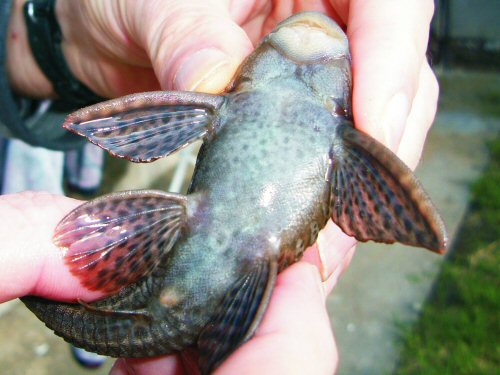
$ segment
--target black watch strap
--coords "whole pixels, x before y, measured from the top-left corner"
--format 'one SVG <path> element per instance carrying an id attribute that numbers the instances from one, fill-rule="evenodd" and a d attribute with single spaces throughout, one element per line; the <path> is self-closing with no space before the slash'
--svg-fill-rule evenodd
<path id="1" fill-rule="evenodd" d="M 34 57 L 42 71 L 51 82 L 55 91 L 62 100 L 79 106 L 83 106 L 99 102 L 104 100 L 75 78 L 71 72 L 67 64 L 61 48 L 62 36 L 61 30 L 55 15 L 55 0 L 28 0 L 24 6 L 24 16 L 27 27 L 29 43 Z"/>

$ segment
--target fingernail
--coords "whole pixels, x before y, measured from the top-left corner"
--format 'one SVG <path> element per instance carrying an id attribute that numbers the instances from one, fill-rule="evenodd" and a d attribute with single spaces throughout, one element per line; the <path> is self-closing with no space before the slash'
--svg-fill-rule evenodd
<path id="1" fill-rule="evenodd" d="M 384 115 L 381 122 L 381 126 L 383 130 L 384 138 L 384 144 L 394 152 L 397 151 L 404 129 L 408 116 L 410 108 L 410 105 L 408 97 L 405 93 L 399 92 L 391 98 L 385 108 Z"/>
<path id="2" fill-rule="evenodd" d="M 199 91 L 211 93 L 218 93 L 224 90 L 236 70 L 238 64 L 232 60 L 229 56 L 220 50 L 213 48 L 206 48 L 198 51 L 191 55 L 187 56 L 181 64 L 174 78 L 174 90 L 180 90 Z"/>

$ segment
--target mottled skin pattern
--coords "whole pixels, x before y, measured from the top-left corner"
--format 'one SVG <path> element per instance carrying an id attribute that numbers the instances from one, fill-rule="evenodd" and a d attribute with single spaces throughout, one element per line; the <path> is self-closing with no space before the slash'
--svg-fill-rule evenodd
<path id="1" fill-rule="evenodd" d="M 308 75 L 309 70 L 282 59 L 275 50 L 266 48 L 269 55 L 259 54 L 261 61 L 279 61 L 274 69 L 284 72 L 270 81 L 263 82 L 256 78 L 228 94 L 226 103 L 220 112 L 221 126 L 213 140 L 204 144 L 199 156 L 190 192 L 203 198 L 203 203 L 189 227 L 190 235 L 179 242 L 170 259 L 172 266 L 165 277 L 167 290 L 184 297 L 185 302 L 176 306 L 174 315 L 188 327 L 198 322 L 200 328 L 206 324 L 209 311 L 213 311 L 223 295 L 240 276 L 247 260 L 273 253 L 280 258 L 279 268 L 283 268 L 299 259 L 306 247 L 312 244 L 329 217 L 328 207 L 330 186 L 326 179 L 333 130 L 337 122 L 345 121 L 340 117 L 333 117 L 324 104 L 324 98 L 318 97 L 305 82 L 297 79 L 302 74 Z M 345 66 L 345 59 L 331 64 Z M 340 77 L 350 84 L 350 78 Z"/>
<path id="2" fill-rule="evenodd" d="M 349 191 L 358 189 L 353 185 L 331 184 L 333 178 L 342 179 L 341 173 L 332 172 L 349 154 L 336 129 L 352 123 L 350 58 L 345 36 L 339 28 L 323 16 L 307 13 L 292 18 L 282 24 L 283 33 L 276 32 L 267 37 L 242 66 L 224 99 L 206 96 L 210 125 L 206 131 L 198 125 L 198 132 L 206 137 L 199 155 L 187 200 L 186 221 L 178 240 L 163 261 L 151 274 L 115 295 L 90 305 L 66 304 L 28 297 L 23 300 L 48 326 L 70 341 L 89 350 L 117 357 L 143 357 L 169 353 L 191 346 L 210 346 L 211 333 L 199 340 L 200 333 L 213 322 L 223 299 L 256 264 L 275 264 L 281 270 L 301 258 L 305 248 L 314 243 L 319 231 L 336 209 L 339 222 L 345 220 L 346 228 L 365 240 L 372 229 L 366 227 L 368 209 L 383 210 L 383 218 L 403 208 L 395 199 L 419 198 L 419 202 L 407 203 L 408 219 L 426 223 L 415 229 L 410 225 L 407 229 L 413 237 L 398 232 L 395 239 L 441 250 L 446 240 L 440 220 L 409 171 L 396 157 L 362 137 L 360 143 L 368 143 L 367 148 L 389 167 L 380 174 L 403 179 L 408 190 L 402 192 L 392 186 L 398 183 L 379 181 L 377 175 L 367 176 L 380 191 L 357 192 L 355 198 L 366 196 L 366 202 L 356 202 L 356 218 L 339 199 L 350 200 Z M 103 118 L 111 111 L 124 112 L 123 103 L 141 103 L 135 96 L 122 101 L 80 111 L 70 118 L 71 122 L 84 124 L 95 114 Z M 293 32 L 319 32 L 331 39 L 316 46 L 317 37 L 298 46 L 286 31 L 289 24 Z M 229 346 L 231 351 L 254 332 L 255 326 Z M 374 230 L 376 240 L 394 243 L 394 237 L 384 237 L 383 230 Z M 382 193 L 386 205 L 395 207 L 392 212 L 382 206 L 375 196 Z M 222 354 L 204 368 L 207 372 L 229 353 Z M 163 116 L 155 115 L 145 119 L 145 129 Z M 182 104 L 183 95 L 174 93 L 174 104 Z M 362 230 L 354 227 L 359 216 L 365 226 Z M 159 157 L 156 152 L 148 152 L 146 161 Z M 128 158 L 144 159 L 144 152 Z M 268 269 L 272 283 L 276 272 Z M 162 102 L 153 94 L 148 100 Z M 267 297 L 262 299 L 264 311 L 268 301 Z M 88 137 L 99 145 L 99 139 Z M 256 325 L 262 314 L 257 313 Z M 415 243 L 419 236 L 424 240 Z"/>
<path id="3" fill-rule="evenodd" d="M 146 319 L 116 319 L 112 316 L 108 317 L 106 324 L 123 328 L 132 326 L 136 333 L 146 335 L 147 339 L 133 340 L 125 345 L 112 345 L 114 340 L 101 336 L 98 341 L 83 333 L 81 345 L 115 356 L 136 357 L 156 355 L 194 344 L 200 331 L 207 323 L 220 300 L 240 276 L 246 260 L 270 252 L 280 256 L 280 269 L 300 259 L 305 248 L 314 242 L 318 233 L 329 217 L 328 206 L 330 186 L 325 177 L 328 165 L 328 153 L 335 124 L 344 120 L 340 117 L 333 117 L 325 107 L 323 101 L 311 92 L 306 83 L 296 79 L 297 70 L 293 63 L 280 59 L 280 65 L 291 73 L 276 77 L 270 86 L 257 81 L 255 90 L 249 83 L 227 95 L 227 100 L 220 113 L 220 129 L 211 141 L 205 143 L 199 156 L 190 191 L 195 198 L 194 210 L 187 229 L 188 233 L 177 242 L 166 264 L 141 284 L 143 288 L 129 287 L 118 295 L 102 302 L 97 307 L 113 310 L 133 310 L 146 308 L 153 311 L 153 323 Z M 162 306 L 160 294 L 169 302 L 172 306 Z M 280 58 L 275 50 L 268 48 L 268 53 Z M 88 346 L 88 341 L 95 342 L 96 347 Z M 142 330 L 150 324 L 155 329 Z M 157 333 L 158 340 L 154 340 L 152 334 Z M 90 323 L 92 317 L 84 316 Z M 276 97 L 276 91 L 284 94 Z"/>
<path id="4" fill-rule="evenodd" d="M 314 242 L 319 231 L 329 218 L 328 204 L 330 188 L 326 175 L 334 127 L 345 118 L 340 116 L 334 117 L 325 103 L 336 100 L 338 105 L 349 108 L 345 95 L 350 92 L 350 71 L 346 59 L 334 60 L 329 64 L 297 65 L 264 43 L 249 59 L 247 69 L 243 68 L 219 113 L 219 123 L 212 139 L 205 142 L 199 156 L 190 191 L 194 199 L 195 212 L 191 213 L 186 235 L 178 241 L 166 263 L 143 281 L 95 305 L 102 309 L 131 311 L 145 309 L 151 312 L 153 320 L 134 316 L 118 319 L 114 316 L 86 314 L 85 307 L 77 307 L 81 310 L 78 319 L 68 313 L 57 318 L 68 319 L 67 325 L 78 332 L 72 339 L 79 338 L 77 344 L 112 356 L 135 357 L 158 355 L 195 344 L 199 332 L 207 323 L 220 300 L 240 276 L 247 261 L 259 256 L 278 255 L 280 269 L 300 259 L 305 248 Z M 308 80 L 312 73 L 321 69 L 336 79 L 337 91 L 323 97 L 313 90 Z M 118 331 L 130 329 L 135 333 L 117 345 L 116 338 L 122 336 Z M 82 327 L 95 325 L 104 329 L 87 330 Z M 273 73 L 262 76 L 263 71 Z M 141 340 L 132 340 L 139 335 Z"/>

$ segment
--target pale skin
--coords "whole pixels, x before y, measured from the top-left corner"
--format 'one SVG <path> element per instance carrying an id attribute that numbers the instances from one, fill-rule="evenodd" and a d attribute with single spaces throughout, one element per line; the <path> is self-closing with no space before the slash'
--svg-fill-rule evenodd
<path id="1" fill-rule="evenodd" d="M 240 63 L 262 36 L 269 32 L 278 22 L 296 12 L 307 10 L 322 10 L 344 27 L 350 40 L 354 80 L 353 103 L 355 125 L 390 148 L 413 169 L 418 163 L 426 136 L 436 112 L 438 85 L 425 57 L 430 20 L 433 12 L 433 1 L 426 0 L 393 1 L 389 0 L 273 1 L 245 0 L 236 1 L 208 0 L 189 1 L 155 0 L 140 2 L 133 0 L 58 0 L 56 11 L 65 39 L 63 47 L 66 58 L 75 76 L 98 94 L 107 97 L 116 97 L 133 92 L 157 90 L 193 90 L 216 93 L 224 90 Z M 215 373 L 221 374 L 244 373 L 304 373 L 331 374 L 338 366 L 338 356 L 324 302 L 354 253 L 355 240 L 345 235 L 330 222 L 319 237 L 318 243 L 306 252 L 305 259 L 280 274 L 269 308 L 255 336 L 231 355 Z M 89 301 L 101 296 L 83 288 L 64 266 L 60 250 L 51 243 L 52 232 L 58 221 L 81 202 L 72 199 L 40 193 L 24 193 L 0 197 L 0 243 L 4 244 L 0 257 L 0 302 L 28 294 L 34 294 L 53 299 L 72 300 L 79 298 Z M 37 66 L 28 46 L 21 10 L 24 0 L 15 0 L 8 36 L 7 65 L 11 86 L 19 93 L 36 97 L 55 97 L 51 85 Z M 111 374 L 181 374 L 189 372 L 193 365 L 191 353 L 143 360 L 117 360 Z"/>

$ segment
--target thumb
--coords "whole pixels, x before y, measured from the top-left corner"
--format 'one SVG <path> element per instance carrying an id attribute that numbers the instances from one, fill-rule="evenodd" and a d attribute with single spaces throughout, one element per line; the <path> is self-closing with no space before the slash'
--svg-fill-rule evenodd
<path id="1" fill-rule="evenodd" d="M 0 253 L 0 303 L 15 298 L 30 294 L 52 299 L 73 301 L 79 298 L 86 300 L 93 300 L 103 295 L 100 293 L 90 291 L 81 285 L 78 279 L 72 275 L 64 262 L 62 251 L 53 244 L 52 237 L 57 223 L 70 211 L 83 202 L 72 199 L 41 192 L 25 192 L 0 196 L 0 242 L 2 246 Z"/>
<path id="2" fill-rule="evenodd" d="M 144 26 L 144 22 L 152 21 L 148 27 L 143 28 L 145 33 L 145 39 L 144 44 L 162 88 L 178 90 L 193 90 L 214 93 L 223 91 L 243 60 L 253 49 L 252 43 L 246 34 L 231 18 L 226 2 L 214 0 L 200 0 L 187 2 L 171 1 L 162 1 L 143 10 L 146 14 L 138 20 Z M 142 30 L 138 26 L 135 30 Z"/>
<path id="3" fill-rule="evenodd" d="M 415 95 L 419 86 L 420 70 L 425 58 L 430 22 L 433 11 L 433 1 L 411 0 L 403 2 L 396 2 L 388 0 L 372 0 L 366 1 L 352 0 L 350 7 L 350 15 L 347 32 L 350 39 L 353 62 L 353 76 L 354 80 L 353 97 L 354 118 L 357 127 L 374 137 L 396 152 L 404 132 Z M 430 102 L 428 106 L 432 107 L 432 98 Z"/>

